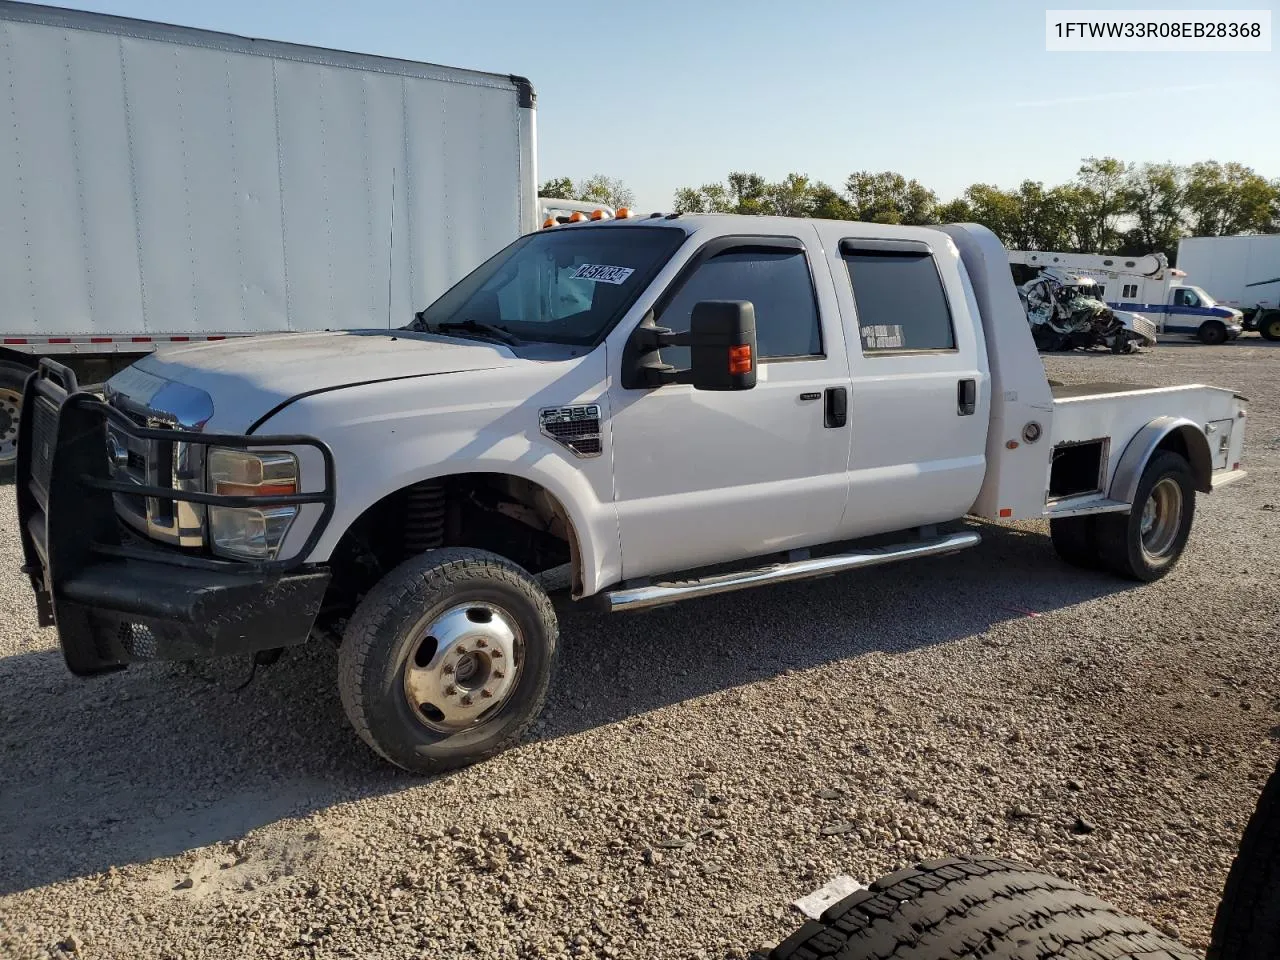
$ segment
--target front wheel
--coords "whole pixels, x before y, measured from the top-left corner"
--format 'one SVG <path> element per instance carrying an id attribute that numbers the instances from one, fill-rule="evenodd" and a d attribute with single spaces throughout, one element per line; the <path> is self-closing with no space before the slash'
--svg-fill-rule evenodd
<path id="1" fill-rule="evenodd" d="M 1227 331 L 1225 326 L 1222 322 L 1215 320 L 1210 320 L 1201 325 L 1197 334 L 1202 343 L 1209 345 L 1219 345 L 1225 342 L 1227 338 Z"/>
<path id="2" fill-rule="evenodd" d="M 345 632 L 339 655 L 339 690 L 347 716 L 360 737 L 384 758 L 411 772 L 434 773 L 480 761 L 513 745 L 536 719 L 545 701 L 557 649 L 558 629 L 554 608 L 543 590 L 525 570 L 495 554 L 477 549 L 432 549 L 405 562 L 382 579 L 359 605 Z"/>
<path id="3" fill-rule="evenodd" d="M 1103 565 L 1118 575 L 1131 579 L 1148 582 L 1159 579 L 1171 570 L 1181 556 L 1189 536 L 1195 509 L 1195 487 L 1189 463 L 1180 454 L 1159 450 L 1150 460 L 1140 480 L 1130 513 L 1099 514 L 1095 517 L 1098 551 Z"/>

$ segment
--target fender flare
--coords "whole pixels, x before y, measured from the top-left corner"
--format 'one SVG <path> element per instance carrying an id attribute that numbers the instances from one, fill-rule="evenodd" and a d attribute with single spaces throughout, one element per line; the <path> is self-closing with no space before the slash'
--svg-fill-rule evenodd
<path id="1" fill-rule="evenodd" d="M 1162 416 L 1148 423 L 1130 440 L 1119 460 L 1111 482 L 1108 497 L 1132 505 L 1142 475 L 1150 459 L 1158 449 L 1168 446 L 1167 441 L 1177 436 L 1186 450 L 1197 490 L 1206 494 L 1212 490 L 1212 455 L 1209 444 L 1200 425 L 1184 417 Z"/>

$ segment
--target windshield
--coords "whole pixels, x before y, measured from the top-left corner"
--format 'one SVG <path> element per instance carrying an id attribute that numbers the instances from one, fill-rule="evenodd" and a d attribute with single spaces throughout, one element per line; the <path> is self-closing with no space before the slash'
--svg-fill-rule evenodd
<path id="1" fill-rule="evenodd" d="M 669 227 L 557 227 L 522 237 L 475 270 L 417 316 L 411 328 L 428 331 L 441 325 L 465 324 L 476 330 L 486 325 L 525 341 L 544 341 L 585 345 L 594 344 L 622 315 L 685 239 L 684 231 Z"/>

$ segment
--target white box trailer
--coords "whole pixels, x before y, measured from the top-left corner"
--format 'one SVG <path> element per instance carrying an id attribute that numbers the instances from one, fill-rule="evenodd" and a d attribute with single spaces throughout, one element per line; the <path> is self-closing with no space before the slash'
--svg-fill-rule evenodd
<path id="1" fill-rule="evenodd" d="M 1280 234 L 1215 237 L 1191 237 L 1180 240 L 1177 255 L 1177 266 L 1221 303 L 1242 310 L 1247 328 L 1257 329 L 1268 340 L 1280 340 Z"/>
<path id="2" fill-rule="evenodd" d="M 537 226 L 534 92 L 523 78 L 235 36 L 163 24 L 0 0 L 0 224 L 0 465 L 13 458 L 22 381 L 41 356 L 55 355 L 95 383 L 142 354 L 169 343 L 284 331 L 399 326 L 490 255 Z"/>

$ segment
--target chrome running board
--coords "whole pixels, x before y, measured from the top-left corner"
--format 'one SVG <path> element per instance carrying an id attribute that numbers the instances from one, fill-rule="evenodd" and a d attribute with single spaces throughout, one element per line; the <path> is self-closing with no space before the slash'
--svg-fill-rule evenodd
<path id="1" fill-rule="evenodd" d="M 612 612 L 640 610 L 696 597 L 708 596 L 758 586 L 818 577 L 860 568 L 877 566 L 905 560 L 950 554 L 977 545 L 982 540 L 977 532 L 960 532 L 933 539 L 862 549 L 816 558 L 776 563 L 741 571 L 695 579 L 655 583 L 643 586 L 627 587 L 606 591 L 601 595 L 606 609 Z"/>

